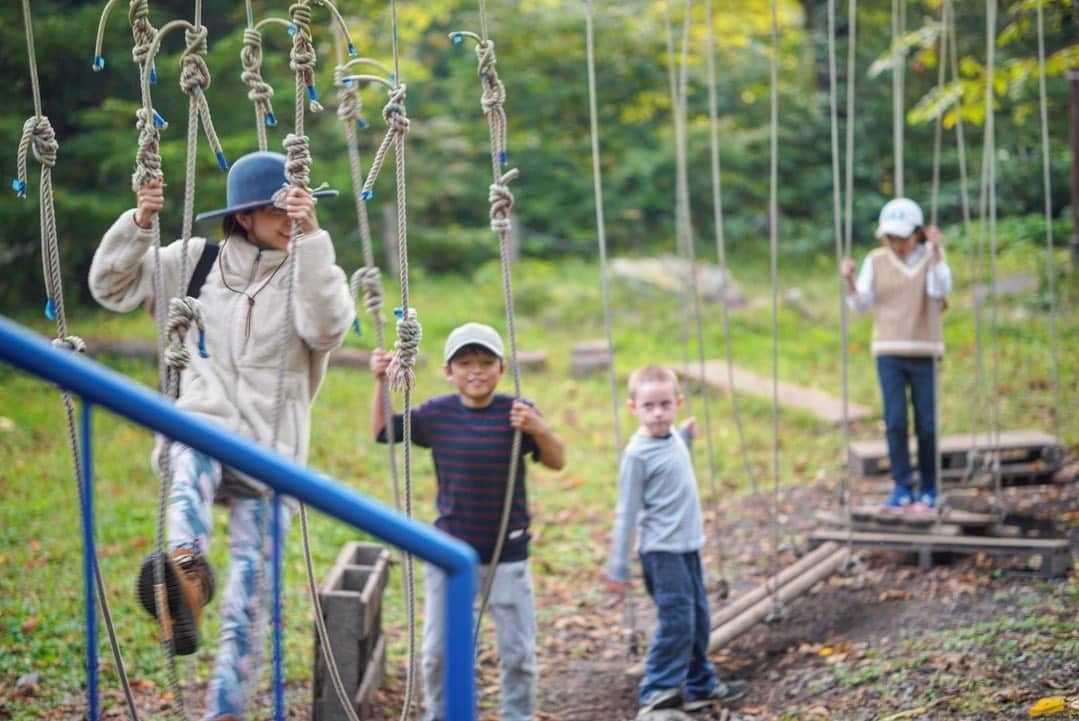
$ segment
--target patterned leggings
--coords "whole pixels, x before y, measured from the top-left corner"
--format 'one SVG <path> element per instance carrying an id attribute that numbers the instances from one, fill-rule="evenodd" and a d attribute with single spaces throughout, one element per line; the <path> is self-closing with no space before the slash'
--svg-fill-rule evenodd
<path id="1" fill-rule="evenodd" d="M 272 517 L 272 504 L 268 499 L 252 496 L 234 496 L 229 498 L 229 565 L 223 592 L 219 582 L 220 610 L 219 646 L 207 694 L 206 721 L 230 714 L 241 718 L 247 695 L 258 679 L 271 600 L 272 568 L 272 545 L 269 534 Z M 173 475 L 167 518 L 168 547 L 170 552 L 180 548 L 194 549 L 208 559 L 212 524 L 212 504 L 222 478 L 221 463 L 182 444 L 173 444 L 170 457 Z M 283 543 L 291 521 L 292 511 L 286 504 L 281 504 L 278 538 Z M 258 588 L 261 573 L 264 608 L 260 609 Z"/>

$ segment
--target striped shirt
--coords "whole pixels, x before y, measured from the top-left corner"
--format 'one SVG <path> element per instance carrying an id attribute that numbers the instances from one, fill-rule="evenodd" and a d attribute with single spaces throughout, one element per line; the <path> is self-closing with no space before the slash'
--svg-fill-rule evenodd
<path id="1" fill-rule="evenodd" d="M 411 411 L 412 443 L 432 450 L 437 483 L 437 528 L 473 546 L 483 563 L 489 563 L 493 554 L 503 505 L 514 431 L 509 422 L 513 396 L 497 393 L 486 408 L 471 408 L 464 405 L 456 393 L 430 399 Z M 524 458 L 529 452 L 538 461 L 539 451 L 532 435 L 522 434 L 521 453 L 509 522 L 500 562 L 522 561 L 528 558 L 529 525 Z M 394 439 L 403 437 L 403 414 L 394 416 Z M 379 435 L 379 442 L 387 441 L 384 430 Z"/>

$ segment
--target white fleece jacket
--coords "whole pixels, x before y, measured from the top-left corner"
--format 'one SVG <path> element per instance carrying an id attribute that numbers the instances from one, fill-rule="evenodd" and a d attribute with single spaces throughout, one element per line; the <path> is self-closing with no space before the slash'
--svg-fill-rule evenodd
<path id="1" fill-rule="evenodd" d="M 261 249 L 238 235 L 226 239 L 199 295 L 204 318 L 207 358 L 198 357 L 196 329 L 192 328 L 187 339 L 193 360 L 182 374 L 178 407 L 270 447 L 272 441 L 274 400 L 287 299 L 287 251 Z M 336 265 L 333 245 L 327 231 L 300 236 L 291 244 L 296 256 L 293 296 L 293 329 L 287 334 L 283 405 L 275 450 L 305 464 L 309 447 L 311 405 L 325 374 L 329 353 L 340 345 L 355 315 L 344 271 Z M 89 285 L 93 297 L 110 311 L 129 312 L 142 304 L 153 314 L 155 264 L 151 232 L 136 226 L 133 209 L 122 214 L 104 236 L 90 266 Z M 207 239 L 195 237 L 188 242 L 187 277 L 181 279 L 182 241 L 176 241 L 160 250 L 160 259 L 167 298 L 186 288 Z"/>

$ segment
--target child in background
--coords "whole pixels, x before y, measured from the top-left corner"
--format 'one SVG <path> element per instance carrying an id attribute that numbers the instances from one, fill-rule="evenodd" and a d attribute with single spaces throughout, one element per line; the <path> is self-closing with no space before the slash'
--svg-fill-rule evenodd
<path id="1" fill-rule="evenodd" d="M 843 258 L 839 268 L 849 287 L 848 305 L 859 313 L 874 309 L 872 348 L 876 361 L 882 397 L 889 457 L 894 487 L 891 496 L 881 504 L 884 511 L 927 511 L 937 507 L 936 462 L 936 425 L 934 363 L 944 352 L 940 315 L 952 286 L 952 277 L 941 247 L 939 228 L 925 226 L 921 208 L 909 198 L 897 198 L 887 203 L 881 211 L 876 234 L 883 245 L 868 254 L 855 283 L 853 259 Z M 907 392 L 909 387 L 913 413 L 921 484 L 916 495 L 913 486 L 908 437 Z"/>
<path id="2" fill-rule="evenodd" d="M 629 380 L 629 407 L 641 424 L 623 452 L 620 467 L 619 496 L 613 544 L 604 576 L 608 590 L 624 596 L 629 586 L 628 552 L 635 527 L 645 585 L 656 606 L 658 622 L 645 665 L 645 676 L 638 689 L 639 715 L 660 709 L 680 707 L 688 711 L 701 711 L 716 702 L 732 701 L 745 694 L 748 685 L 742 681 L 719 682 L 707 654 L 710 631 L 710 615 L 699 554 L 704 542 L 700 505 L 689 447 L 697 433 L 695 420 L 687 419 L 676 433 L 672 425 L 683 400 L 675 372 L 663 366 L 648 365 L 632 373 Z"/>
<path id="3" fill-rule="evenodd" d="M 494 391 L 505 372 L 503 344 L 496 330 L 480 323 L 466 323 L 450 333 L 445 343 L 443 374 L 457 392 L 430 399 L 411 411 L 411 442 L 432 449 L 436 475 L 438 516 L 435 525 L 443 531 L 470 544 L 480 557 L 480 586 L 486 574 L 495 573 L 488 603 L 496 629 L 500 669 L 501 721 L 531 721 L 535 707 L 537 676 L 533 590 L 528 560 L 530 541 L 524 457 L 530 454 L 544 466 L 557 471 L 564 466 L 564 445 L 532 404 Z M 440 721 L 444 716 L 443 670 L 444 574 L 436 567 L 425 563 L 425 608 L 422 667 L 425 695 L 424 721 Z M 497 539 L 515 429 L 523 432 L 509 524 L 497 569 L 489 567 Z M 371 426 L 378 440 L 385 443 L 384 384 L 378 381 L 385 373 L 391 357 L 383 349 L 374 349 L 370 361 L 376 389 L 371 408 Z M 403 439 L 403 414 L 394 416 L 394 440 Z"/>

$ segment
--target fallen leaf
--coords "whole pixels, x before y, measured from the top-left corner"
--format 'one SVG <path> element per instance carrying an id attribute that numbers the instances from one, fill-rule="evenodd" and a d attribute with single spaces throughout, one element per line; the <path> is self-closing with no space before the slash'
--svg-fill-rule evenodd
<path id="1" fill-rule="evenodd" d="M 907 600 L 911 598 L 911 592 L 903 589 L 891 589 L 881 593 L 879 597 L 879 601 L 903 600 Z"/>
<path id="2" fill-rule="evenodd" d="M 1043 697 L 1033 704 L 1029 710 L 1029 717 L 1037 717 L 1061 713 L 1066 710 L 1066 703 L 1064 698 L 1058 697 Z"/>
<path id="3" fill-rule="evenodd" d="M 23 623 L 21 627 L 23 634 L 28 634 L 34 630 L 39 623 L 40 619 L 36 614 L 26 619 Z"/>

